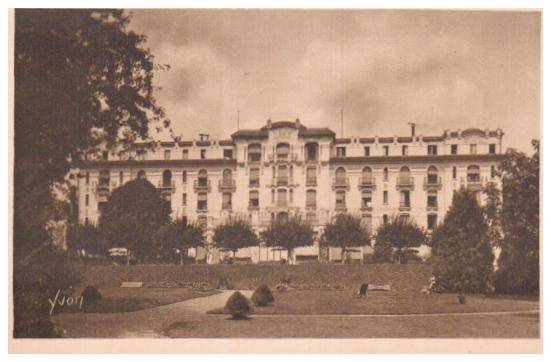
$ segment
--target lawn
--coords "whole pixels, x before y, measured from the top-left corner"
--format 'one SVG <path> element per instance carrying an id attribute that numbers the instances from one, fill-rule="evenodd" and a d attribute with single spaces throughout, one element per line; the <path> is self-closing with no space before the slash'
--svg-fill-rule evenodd
<path id="1" fill-rule="evenodd" d="M 233 321 L 222 315 L 207 318 L 203 316 L 186 318 L 173 323 L 165 329 L 164 334 L 172 338 L 338 338 L 539 338 L 539 314 L 527 314 L 484 316 L 449 316 L 427 317 L 418 316 L 410 317 L 352 317 L 338 316 L 334 317 L 284 316 L 254 316 L 247 320 Z"/>
<path id="2" fill-rule="evenodd" d="M 456 294 L 441 294 L 423 295 L 425 294 L 399 291 L 381 292 L 368 292 L 367 296 L 358 298 L 350 291 L 317 291 L 313 290 L 303 291 L 292 290 L 284 292 L 274 292 L 275 302 L 268 306 L 262 307 L 254 307 L 254 314 L 392 314 L 450 313 L 480 312 L 517 311 L 535 310 L 539 308 L 537 301 L 518 300 L 501 298 L 493 298 L 475 295 L 467 297 L 467 303 L 462 305 L 458 303 Z M 213 314 L 223 314 L 225 310 L 221 308 L 209 312 Z"/>
<path id="3" fill-rule="evenodd" d="M 107 313 L 128 312 L 137 311 L 145 309 L 179 302 L 194 298 L 211 295 L 217 293 L 216 291 L 201 292 L 189 289 L 177 288 L 129 288 L 108 287 L 99 289 L 102 295 L 102 299 L 96 303 L 83 307 L 82 311 L 75 308 L 62 308 L 59 312 L 75 313 L 79 312 L 92 313 Z"/>
<path id="4" fill-rule="evenodd" d="M 133 266 L 119 265 L 78 265 L 82 270 L 86 285 L 92 285 L 100 287 L 117 287 L 124 281 L 161 282 L 179 281 L 194 282 L 207 282 L 216 288 L 220 279 L 224 278 L 237 289 L 255 289 L 261 284 L 265 283 L 272 288 L 284 279 L 290 279 L 290 283 L 315 285 L 326 284 L 337 284 L 343 286 L 351 291 L 358 288 L 361 283 L 384 284 L 390 284 L 393 288 L 403 291 L 418 292 L 428 281 L 433 272 L 430 264 L 383 264 L 349 265 L 312 263 L 297 265 L 267 265 L 257 264 L 235 265 L 137 265 Z"/>

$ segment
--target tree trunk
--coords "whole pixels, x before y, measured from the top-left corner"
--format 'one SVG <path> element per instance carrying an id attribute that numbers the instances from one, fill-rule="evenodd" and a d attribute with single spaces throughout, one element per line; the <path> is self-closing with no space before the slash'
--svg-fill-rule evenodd
<path id="1" fill-rule="evenodd" d="M 345 259 L 346 247 L 342 246 L 344 247 L 341 247 L 341 264 L 345 265 Z"/>
<path id="2" fill-rule="evenodd" d="M 180 250 L 180 265 L 183 265 L 183 252 L 184 251 Z"/>

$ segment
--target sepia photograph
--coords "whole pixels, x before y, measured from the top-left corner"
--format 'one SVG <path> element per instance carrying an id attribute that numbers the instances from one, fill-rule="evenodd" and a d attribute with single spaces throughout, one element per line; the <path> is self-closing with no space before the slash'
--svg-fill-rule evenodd
<path id="1" fill-rule="evenodd" d="M 541 340 L 540 176 L 542 39 L 542 10 L 530 9 L 104 9 L 19 8 L 11 11 L 13 92 L 11 189 L 10 290 L 10 339 L 14 342 L 106 340 L 207 340 L 205 347 L 219 340 L 261 339 L 382 340 L 510 340 L 528 343 Z"/>

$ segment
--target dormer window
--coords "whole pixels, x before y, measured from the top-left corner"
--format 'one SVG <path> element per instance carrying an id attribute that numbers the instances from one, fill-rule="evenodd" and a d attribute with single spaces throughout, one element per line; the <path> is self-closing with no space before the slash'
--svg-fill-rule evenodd
<path id="1" fill-rule="evenodd" d="M 494 144 L 489 144 L 489 153 L 491 154 L 495 154 L 496 152 L 496 145 Z"/>
<path id="2" fill-rule="evenodd" d="M 389 146 L 385 145 L 384 147 L 383 145 L 384 156 L 389 156 Z"/>
<path id="3" fill-rule="evenodd" d="M 200 152 L 200 158 L 202 159 L 206 159 L 206 151 L 205 149 L 201 149 Z"/>
<path id="4" fill-rule="evenodd" d="M 427 150 L 427 154 L 430 155 L 437 155 L 437 145 L 428 145 Z"/>
<path id="5" fill-rule="evenodd" d="M 456 144 L 452 144 L 451 147 L 451 153 L 452 155 L 456 155 L 458 152 L 458 145 Z"/>

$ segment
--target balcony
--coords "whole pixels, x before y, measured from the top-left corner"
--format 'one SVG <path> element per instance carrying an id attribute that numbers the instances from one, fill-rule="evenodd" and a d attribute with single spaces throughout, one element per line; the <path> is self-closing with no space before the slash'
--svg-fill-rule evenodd
<path id="1" fill-rule="evenodd" d="M 174 191 L 175 189 L 175 183 L 173 180 L 170 182 L 163 182 L 159 181 L 157 187 L 159 189 L 162 191 Z"/>
<path id="2" fill-rule="evenodd" d="M 279 186 L 287 186 L 289 184 L 289 180 L 288 177 L 277 177 L 276 180 L 276 185 Z"/>
<path id="3" fill-rule="evenodd" d="M 411 204 L 407 203 L 405 203 L 401 202 L 399 206 L 399 211 L 402 212 L 409 212 L 411 209 Z"/>
<path id="4" fill-rule="evenodd" d="M 218 188 L 220 192 L 225 191 L 235 192 L 236 191 L 236 187 L 235 180 L 231 179 L 223 179 L 218 181 Z"/>
<path id="5" fill-rule="evenodd" d="M 279 207 L 288 207 L 288 203 L 287 200 L 277 200 L 276 202 L 276 206 Z"/>
<path id="6" fill-rule="evenodd" d="M 413 190 L 414 186 L 414 178 L 410 176 L 398 176 L 396 180 L 396 187 L 398 190 L 402 189 L 406 189 Z"/>
<path id="7" fill-rule="evenodd" d="M 346 204 L 336 204 L 335 209 L 338 212 L 347 212 L 347 209 Z"/>
<path id="8" fill-rule="evenodd" d="M 350 187 L 349 177 L 342 177 L 340 178 L 334 178 L 333 181 L 332 186 L 333 190 L 338 189 L 344 189 L 348 190 Z"/>
<path id="9" fill-rule="evenodd" d="M 222 210 L 231 210 L 232 208 L 232 203 L 222 203 Z"/>
<path id="10" fill-rule="evenodd" d="M 296 162 L 298 159 L 298 155 L 293 153 L 294 154 L 272 154 L 268 156 L 269 163 L 270 162 Z"/>
<path id="11" fill-rule="evenodd" d="M 95 189 L 95 193 L 109 193 L 110 191 L 110 187 L 109 182 L 105 183 L 106 182 L 102 182 L 95 185 L 94 191 Z"/>
<path id="12" fill-rule="evenodd" d="M 374 190 L 375 188 L 375 178 L 371 176 L 363 176 L 359 178 L 358 185 L 359 190 L 366 189 L 370 189 Z"/>
<path id="13" fill-rule="evenodd" d="M 249 180 L 249 187 L 259 188 L 258 187 L 260 186 L 260 182 L 259 179 L 253 179 Z"/>
<path id="14" fill-rule="evenodd" d="M 315 177 L 307 177 L 306 180 L 306 186 L 309 187 L 317 186 L 317 178 Z"/>
<path id="15" fill-rule="evenodd" d="M 429 176 L 424 178 L 424 190 L 433 189 L 440 190 L 442 186 L 442 184 L 441 177 L 437 176 Z"/>
<path id="16" fill-rule="evenodd" d="M 204 191 L 210 192 L 211 188 L 211 184 L 210 180 L 206 179 L 200 179 L 194 181 L 194 186 L 193 184 L 194 190 L 195 192 Z"/>

